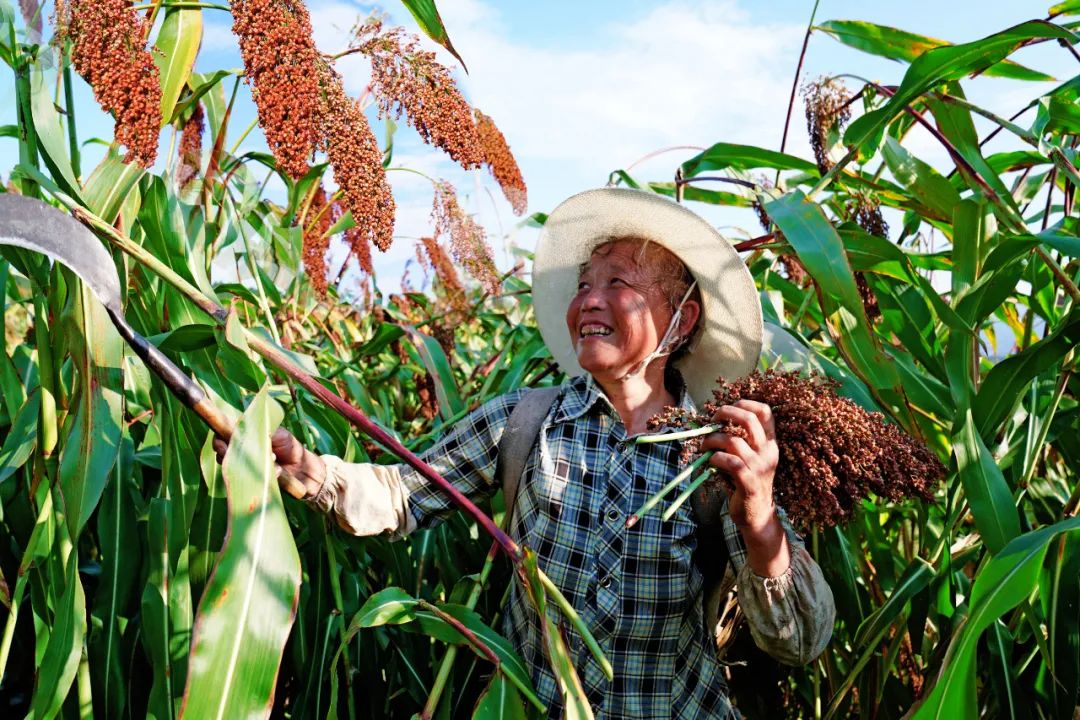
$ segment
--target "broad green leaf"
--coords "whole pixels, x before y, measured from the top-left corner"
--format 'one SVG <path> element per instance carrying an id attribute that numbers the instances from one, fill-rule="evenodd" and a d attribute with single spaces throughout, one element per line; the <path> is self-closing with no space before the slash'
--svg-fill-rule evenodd
<path id="1" fill-rule="evenodd" d="M 882 353 L 869 327 L 852 271 L 839 235 L 817 204 L 809 201 L 801 191 L 796 190 L 766 204 L 766 211 L 796 252 L 801 262 L 820 287 L 829 305 L 838 305 L 828 309 L 828 314 L 837 331 L 837 338 L 854 369 L 877 388 L 893 388 L 899 384 L 899 376 L 889 357 Z"/>
<path id="2" fill-rule="evenodd" d="M 201 9 L 168 8 L 155 42 L 154 61 L 158 68 L 162 93 L 161 104 L 162 128 L 174 118 L 174 112 L 182 90 L 186 86 L 196 59 L 202 39 L 203 26 Z"/>
<path id="3" fill-rule="evenodd" d="M 163 720 L 175 718 L 176 701 L 181 693 L 190 638 L 184 626 L 184 618 L 173 618 L 174 595 L 181 584 L 187 589 L 186 579 L 176 572 L 169 555 L 169 541 L 171 536 L 174 513 L 169 500 L 159 497 L 150 499 L 147 526 L 147 576 L 140 603 L 141 632 L 140 639 L 148 657 L 153 679 L 150 690 L 146 712 L 148 718 Z M 179 643 L 173 625 L 179 625 L 184 636 Z"/>
<path id="4" fill-rule="evenodd" d="M 119 450 L 122 422 L 122 373 L 123 342 L 99 301 L 74 275 L 69 275 L 69 310 L 71 322 L 66 328 L 78 345 L 71 355 L 78 374 L 80 387 L 72 409 L 74 420 L 64 442 L 60 457 L 60 481 L 67 510 L 67 519 L 72 537 L 78 537 L 97 505 L 108 479 Z"/>
<path id="5" fill-rule="evenodd" d="M 400 624 L 413 621 L 415 615 L 415 611 L 418 601 L 399 587 L 388 587 L 371 596 L 351 621 L 349 625 L 350 633 L 362 628 L 375 627 L 387 624 Z"/>
<path id="6" fill-rule="evenodd" d="M 969 603 L 970 610 L 966 621 L 952 638 L 941 669 L 925 699 L 906 716 L 912 720 L 945 719 L 975 719 L 980 705 L 976 696 L 975 673 L 977 644 L 982 634 L 988 626 L 1028 597 L 1037 584 L 1040 569 L 1049 543 L 1060 534 L 1080 530 L 1080 518 L 1072 518 L 1016 537 L 989 561 L 976 576 Z"/>
<path id="7" fill-rule="evenodd" d="M 883 147 L 883 155 L 890 171 L 900 184 L 909 190 L 916 199 L 935 212 L 938 219 L 948 222 L 952 217 L 954 208 L 960 201 L 960 195 L 948 180 L 942 176 L 932 167 L 912 155 L 894 139 L 889 137 Z"/>
<path id="8" fill-rule="evenodd" d="M 133 446 L 130 436 L 122 439 L 120 454 L 104 492 L 98 512 L 96 526 L 101 555 L 102 572 L 92 611 L 94 622 L 88 645 L 89 662 L 95 697 L 95 705 L 104 718 L 122 716 L 127 694 L 126 679 L 127 673 L 123 665 L 123 641 L 121 628 L 133 614 L 129 612 L 133 592 L 140 575 L 142 554 L 131 550 L 140 547 L 136 533 L 136 519 L 130 491 L 130 484 L 134 467 Z"/>
<path id="9" fill-rule="evenodd" d="M 988 442 L 992 442 L 1004 421 L 1019 401 L 1025 389 L 1034 377 L 1052 367 L 1073 348 L 1080 344 L 1080 311 L 1073 310 L 1050 335 L 1020 352 L 1001 361 L 991 369 L 982 382 L 972 408 L 976 426 L 980 436 Z"/>
<path id="10" fill-rule="evenodd" d="M 1064 14 L 1069 15 L 1080 14 L 1080 0 L 1065 0 L 1065 1 L 1057 3 L 1049 8 L 1048 13 L 1051 17 Z"/>
<path id="11" fill-rule="evenodd" d="M 786 154 L 753 146 L 725 143 L 717 143 L 682 164 L 681 168 L 685 177 L 693 177 L 703 172 L 729 169 L 747 170 L 765 168 L 782 170 L 787 169 L 800 171 L 814 175 L 818 174 L 817 166 L 811 162 Z"/>
<path id="12" fill-rule="evenodd" d="M 75 678 L 82 652 L 86 629 L 85 594 L 77 571 L 78 563 L 74 551 L 67 558 L 66 584 L 56 592 L 57 599 L 56 613 L 47 648 L 37 669 L 31 716 L 36 720 L 50 720 L 58 715 L 64 700 Z"/>
<path id="13" fill-rule="evenodd" d="M 855 646 L 864 646 L 867 642 L 883 633 L 896 619 L 910 600 L 930 583 L 935 574 L 934 567 L 921 558 L 916 558 L 914 562 L 908 566 L 885 603 L 859 626 L 854 639 Z"/>
<path id="14" fill-rule="evenodd" d="M 435 0 L 401 0 L 425 34 L 437 43 L 447 49 L 461 64 L 467 70 L 465 63 L 452 44 L 434 1 Z"/>
<path id="15" fill-rule="evenodd" d="M 472 716 L 474 720 L 525 720 L 526 716 L 520 695 L 515 688 L 502 673 L 497 672 L 493 676 L 487 687 L 478 701 Z"/>
<path id="16" fill-rule="evenodd" d="M 924 53 L 935 48 L 952 46 L 949 42 L 882 25 L 861 21 L 838 20 L 822 23 L 815 28 L 825 32 L 844 44 L 871 54 L 903 62 L 911 62 Z M 1027 68 L 1012 61 L 1006 60 L 985 68 L 984 75 L 1032 81 L 1054 81 L 1052 76 Z"/>
<path id="17" fill-rule="evenodd" d="M 28 461 L 36 445 L 40 405 L 40 391 L 36 390 L 28 396 L 26 402 L 15 417 L 0 449 L 0 485 Z"/>
<path id="18" fill-rule="evenodd" d="M 965 414 L 953 437 L 953 444 L 959 475 L 977 527 L 991 553 L 997 553 L 1010 541 L 1020 534 L 1019 519 L 1011 492 L 1002 472 L 975 429 L 975 424 L 970 409 Z"/>
<path id="19" fill-rule="evenodd" d="M 433 378 L 439 405 L 439 410 L 444 419 L 448 419 L 458 414 L 464 408 L 448 358 L 437 340 L 409 326 L 402 326 L 405 331 L 413 341 L 428 372 Z"/>
<path id="20" fill-rule="evenodd" d="M 953 296 L 956 297 L 972 285 L 977 279 L 981 256 L 981 249 L 986 241 L 985 210 L 981 203 L 969 199 L 954 204 L 952 217 L 953 225 L 953 253 L 954 269 L 951 275 Z"/>
<path id="21" fill-rule="evenodd" d="M 281 498 L 269 443 L 270 435 L 280 424 L 283 414 L 264 389 L 257 394 L 235 428 L 222 468 L 229 497 L 229 533 L 218 563 L 200 601 L 192 639 L 188 678 L 181 715 L 192 718 L 269 717 L 282 653 L 294 619 L 301 578 L 300 562 Z"/>
<path id="22" fill-rule="evenodd" d="M 84 184 L 83 191 L 85 202 L 92 211 L 107 223 L 114 223 L 129 192 L 133 191 L 137 183 L 146 171 L 137 163 L 125 163 L 115 151 L 111 150 L 92 172 Z"/>
<path id="23" fill-rule="evenodd" d="M 42 158 L 50 171 L 52 180 L 58 185 L 63 192 L 76 200 L 80 199 L 80 187 L 71 165 L 66 137 L 60 122 L 60 118 L 53 101 L 52 93 L 45 80 L 40 65 L 35 64 L 30 71 L 31 112 Z"/>
<path id="24" fill-rule="evenodd" d="M 844 141 L 847 146 L 859 146 L 864 152 L 876 148 L 885 125 L 902 112 L 904 108 L 930 89 L 946 81 L 959 79 L 972 73 L 982 71 L 1000 62 L 1021 46 L 1034 39 L 1060 39 L 1071 44 L 1077 39 L 1073 33 L 1052 23 L 1034 19 L 973 42 L 936 48 L 923 53 L 912 62 L 895 94 L 879 109 L 869 112 L 854 121 L 845 132 Z"/>

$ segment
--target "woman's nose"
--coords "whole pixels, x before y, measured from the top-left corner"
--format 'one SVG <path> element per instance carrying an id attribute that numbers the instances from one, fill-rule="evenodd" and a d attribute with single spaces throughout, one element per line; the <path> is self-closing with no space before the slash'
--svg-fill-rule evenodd
<path id="1" fill-rule="evenodd" d="M 593 287 L 584 291 L 581 301 L 581 310 L 597 309 L 601 308 L 604 303 L 602 289 Z"/>

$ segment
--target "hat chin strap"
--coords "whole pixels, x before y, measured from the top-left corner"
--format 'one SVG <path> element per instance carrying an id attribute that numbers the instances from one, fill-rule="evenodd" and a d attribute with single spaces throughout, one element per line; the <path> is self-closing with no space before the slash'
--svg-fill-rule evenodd
<path id="1" fill-rule="evenodd" d="M 634 366 L 623 376 L 617 379 L 622 383 L 643 375 L 649 365 L 654 360 L 671 354 L 679 345 L 684 337 L 673 337 L 681 320 L 683 306 L 690 296 L 697 284 L 696 278 L 690 285 L 679 303 L 659 344 L 652 352 Z"/>

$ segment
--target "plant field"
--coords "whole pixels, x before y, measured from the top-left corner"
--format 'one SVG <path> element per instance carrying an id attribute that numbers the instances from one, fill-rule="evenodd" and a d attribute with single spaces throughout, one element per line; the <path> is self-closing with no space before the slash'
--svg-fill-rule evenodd
<path id="1" fill-rule="evenodd" d="M 481 178 L 521 216 L 528 208 L 523 177 L 494 119 L 471 107 L 447 69 L 403 30 L 361 17 L 348 53 L 371 60 L 371 93 L 349 97 L 328 48 L 316 47 L 307 10 L 299 0 L 0 2 L 0 53 L 14 91 L 16 123 L 0 127 L 0 141 L 19 149 L 4 191 L 42 199 L 88 228 L 114 260 L 127 321 L 203 387 L 214 405 L 238 423 L 223 466 L 216 461 L 211 432 L 126 345 L 86 283 L 64 265 L 0 239 L 0 293 L 6 328 L 0 379 L 0 716 L 41 718 L 435 718 L 544 716 L 522 660 L 498 631 L 506 588 L 517 581 L 546 620 L 548 659 L 571 699 L 567 715 L 591 718 L 564 636 L 584 629 L 529 551 L 501 532 L 502 494 L 402 541 L 354 537 L 279 489 L 268 451 L 270 433 L 281 424 L 314 450 L 355 461 L 410 462 L 470 409 L 513 389 L 562 381 L 533 322 L 527 265 L 497 269 L 486 235 L 448 182 L 432 177 L 432 232 L 415 246 L 431 282 L 384 297 L 372 277 L 371 256 L 395 242 L 389 172 L 410 172 L 393 160 L 394 133 L 414 133 Z M 802 93 L 814 157 L 719 141 L 655 179 L 598 167 L 597 178 L 673 197 L 695 208 L 733 206 L 761 233 L 737 244 L 759 287 L 767 322 L 787 330 L 817 370 L 839 381 L 842 393 L 924 442 L 949 470 L 931 503 L 864 500 L 848 525 L 810 530 L 806 539 L 836 595 L 837 625 L 826 653 L 806 668 L 782 668 L 755 650 L 744 627 L 724 649 L 734 702 L 747 717 L 1075 718 L 1080 700 L 1080 357 L 1080 214 L 1074 204 L 1080 179 L 1080 74 L 1003 117 L 969 102 L 963 85 L 974 75 L 996 75 L 1042 89 L 1043 73 L 1009 59 L 1020 47 L 1047 42 L 1080 58 L 1080 3 L 1073 1 L 982 39 L 957 45 L 855 20 L 818 21 L 810 31 L 907 66 L 901 83 L 887 87 L 850 75 L 813 81 Z M 244 68 L 194 73 L 208 13 L 230 13 Z M 103 161 L 86 168 L 74 88 L 86 85 L 117 124 Z M 430 39 L 468 59 L 430 0 L 402 0 Z M 945 170 L 918 158 L 909 137 L 927 131 L 951 158 Z M 257 129 L 229 122 L 238 93 L 252 93 L 260 115 Z M 974 120 L 1012 145 L 991 153 Z M 238 152 L 249 132 L 265 137 L 265 152 Z M 338 285 L 347 267 L 361 280 Z"/>

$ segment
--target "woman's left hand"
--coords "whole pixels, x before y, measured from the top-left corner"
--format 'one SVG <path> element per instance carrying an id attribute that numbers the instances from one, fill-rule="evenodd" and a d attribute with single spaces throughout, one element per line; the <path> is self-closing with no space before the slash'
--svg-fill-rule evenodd
<path id="1" fill-rule="evenodd" d="M 714 422 L 730 422 L 746 430 L 746 439 L 719 432 L 707 435 L 702 442 L 702 451 L 714 451 L 710 464 L 730 477 L 734 490 L 729 493 L 728 504 L 732 519 L 748 540 L 761 533 L 772 534 L 776 520 L 773 492 L 773 482 L 779 456 L 772 411 L 768 405 L 748 400 L 739 400 L 735 404 L 721 406 L 712 418 Z"/>

